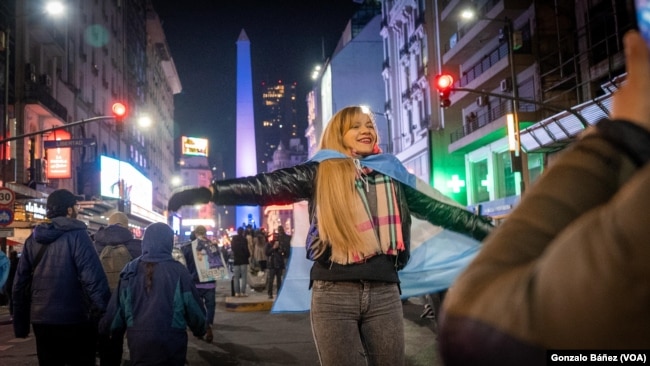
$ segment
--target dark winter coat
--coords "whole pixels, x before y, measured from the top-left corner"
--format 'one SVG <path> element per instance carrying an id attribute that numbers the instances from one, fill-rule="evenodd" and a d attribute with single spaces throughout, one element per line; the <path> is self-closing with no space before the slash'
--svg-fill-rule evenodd
<path id="1" fill-rule="evenodd" d="M 25 337 L 29 334 L 30 322 L 36 324 L 79 324 L 97 320 L 104 312 L 110 297 L 108 283 L 85 224 L 78 220 L 66 217 L 55 217 L 50 222 L 38 225 L 26 241 L 19 261 L 14 283 L 12 300 L 14 305 L 14 331 L 16 337 Z M 42 245 L 48 246 L 34 272 L 31 290 L 31 307 L 25 292 L 28 288 L 35 257 Z"/>
<path id="2" fill-rule="evenodd" d="M 126 265 L 120 276 L 120 284 L 111 299 L 106 315 L 100 324 L 100 333 L 119 337 L 126 331 L 131 363 L 153 365 L 184 365 L 187 351 L 187 326 L 196 337 L 206 333 L 205 310 L 187 268 L 172 258 L 173 232 L 167 224 L 157 223 L 147 227 L 143 240 L 142 247 L 143 254 Z M 149 289 L 148 286 L 148 271 L 153 271 Z"/>
<path id="3" fill-rule="evenodd" d="M 140 256 L 142 252 L 142 241 L 134 238 L 132 232 L 128 229 L 119 225 L 110 225 L 110 226 L 103 228 L 96 232 L 94 236 L 95 248 L 99 256 L 106 245 L 115 245 L 124 244 L 130 253 L 132 258 L 136 258 Z"/>
<path id="4" fill-rule="evenodd" d="M 285 269 L 285 260 L 286 254 L 285 249 L 281 244 L 276 248 L 274 244 L 277 242 L 273 242 L 266 245 L 266 254 L 268 258 L 267 267 L 273 269 Z"/>
<path id="5" fill-rule="evenodd" d="M 231 248 L 233 253 L 234 259 L 234 265 L 242 265 L 249 264 L 249 258 L 251 254 L 248 248 L 248 242 L 246 237 L 239 235 L 235 235 L 232 239 L 231 244 Z"/>

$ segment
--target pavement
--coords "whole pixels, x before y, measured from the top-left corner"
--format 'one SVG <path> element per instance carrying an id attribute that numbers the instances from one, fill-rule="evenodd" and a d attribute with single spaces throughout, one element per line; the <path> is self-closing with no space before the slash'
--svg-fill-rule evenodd
<path id="1" fill-rule="evenodd" d="M 311 332 L 309 313 L 270 314 L 270 309 L 275 299 L 269 299 L 266 290 L 257 286 L 247 289 L 248 297 L 232 297 L 231 282 L 221 281 L 217 286 L 215 321 L 213 327 L 215 335 L 212 344 L 189 335 L 188 340 L 187 365 L 295 365 L 302 366 L 319 364 Z M 420 318 L 423 308 L 421 300 L 416 297 L 403 302 L 406 351 L 406 366 L 435 366 L 441 364 L 438 356 L 434 323 L 429 319 Z M 26 339 L 14 339 L 7 306 L 0 306 L 0 365 L 38 366 L 35 353 L 35 342 L 32 334 Z M 124 360 L 130 359 L 125 341 Z M 124 361 L 123 365 L 128 365 L 128 361 Z"/>

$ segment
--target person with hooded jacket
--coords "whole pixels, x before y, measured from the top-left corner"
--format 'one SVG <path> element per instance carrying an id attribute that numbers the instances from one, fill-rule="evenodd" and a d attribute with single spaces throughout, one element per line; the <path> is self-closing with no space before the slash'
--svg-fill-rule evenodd
<path id="1" fill-rule="evenodd" d="M 25 338 L 29 335 L 31 322 L 35 335 L 38 360 L 40 365 L 47 364 L 94 365 L 97 336 L 97 322 L 105 310 L 110 297 L 107 280 L 85 224 L 77 219 L 76 196 L 67 190 L 61 189 L 53 192 L 48 196 L 46 205 L 48 222 L 36 226 L 25 243 L 15 276 L 12 299 L 14 307 L 14 333 L 17 338 Z M 36 264 L 37 257 L 41 258 Z"/>
<path id="2" fill-rule="evenodd" d="M 119 211 L 112 214 L 109 218 L 107 227 L 100 228 L 94 235 L 94 246 L 101 261 L 101 253 L 107 246 L 112 247 L 116 247 L 122 244 L 127 249 L 132 259 L 139 257 L 142 253 L 142 244 L 140 239 L 134 238 L 133 234 L 128 227 L 128 216 L 124 213 Z M 111 338 L 100 336 L 98 347 L 99 348 L 100 366 L 119 366 L 121 362 L 123 350 L 123 338 L 115 337 Z M 108 271 L 105 265 L 104 270 L 107 276 L 110 290 L 114 291 L 119 280 L 118 276 L 122 268 L 114 268 L 114 272 Z"/>
<path id="3" fill-rule="evenodd" d="M 146 228 L 142 242 L 142 255 L 127 264 L 120 275 L 120 282 L 112 296 L 106 313 L 100 323 L 100 334 L 112 337 L 123 337 L 126 332 L 131 364 L 138 365 L 185 365 L 187 350 L 187 326 L 197 337 L 206 333 L 206 311 L 202 304 L 192 278 L 186 267 L 174 259 L 172 255 L 174 232 L 168 225 L 163 223 L 153 223 Z"/>
<path id="4" fill-rule="evenodd" d="M 405 350 L 403 316 L 398 273 L 407 263 L 410 255 L 410 236 L 411 214 L 430 223 L 481 240 L 493 229 L 488 220 L 463 209 L 434 199 L 417 189 L 417 180 L 395 156 L 379 152 L 376 128 L 370 112 L 363 107 L 351 106 L 338 111 L 329 121 L 321 139 L 319 152 L 308 162 L 295 166 L 253 176 L 212 182 L 212 187 L 185 188 L 174 193 L 167 206 L 172 212 L 184 205 L 213 202 L 219 205 L 256 205 L 289 204 L 305 200 L 309 202 L 310 226 L 307 244 L 307 257 L 314 262 L 310 275 L 312 290 L 310 315 L 315 344 L 322 365 L 399 365 L 405 362 Z"/>
<path id="5" fill-rule="evenodd" d="M 142 252 L 141 245 L 142 247 L 141 240 L 134 237 L 133 233 L 128 229 L 128 218 L 123 212 L 115 212 L 109 219 L 109 226 L 100 228 L 95 234 L 94 237 L 94 243 L 98 256 L 106 246 L 116 246 L 122 244 L 124 244 L 132 258 L 136 258 L 140 256 Z"/>

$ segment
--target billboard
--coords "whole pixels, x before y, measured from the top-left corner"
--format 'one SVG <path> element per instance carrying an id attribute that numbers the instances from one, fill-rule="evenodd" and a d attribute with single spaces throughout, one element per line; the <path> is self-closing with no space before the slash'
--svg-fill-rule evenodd
<path id="1" fill-rule="evenodd" d="M 193 137 L 182 136 L 181 142 L 182 144 L 182 155 L 201 156 L 208 157 L 208 140 L 203 138 L 199 138 Z"/>
<path id="2" fill-rule="evenodd" d="M 105 156 L 100 156 L 101 172 L 100 194 L 105 197 L 119 199 L 120 197 L 147 210 L 152 210 L 152 205 L 153 193 L 152 182 L 139 171 L 130 164 L 116 159 Z"/>
<path id="3" fill-rule="evenodd" d="M 52 148 L 50 149 L 46 149 L 47 153 L 47 162 L 46 175 L 48 179 L 67 179 L 71 178 L 71 148 Z M 69 140 L 71 136 L 69 132 L 61 130 L 54 130 L 45 140 L 55 141 L 58 140 Z"/>

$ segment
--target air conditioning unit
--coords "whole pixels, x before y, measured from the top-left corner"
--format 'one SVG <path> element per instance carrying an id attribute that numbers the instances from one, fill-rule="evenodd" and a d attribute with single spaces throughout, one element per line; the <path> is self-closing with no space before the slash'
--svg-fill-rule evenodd
<path id="1" fill-rule="evenodd" d="M 481 107 L 486 106 L 487 106 L 488 102 L 488 97 L 483 95 L 478 97 L 477 96 L 476 102 L 477 106 Z"/>
<path id="2" fill-rule="evenodd" d="M 507 92 L 511 90 L 511 80 L 510 78 L 506 78 L 500 81 L 500 91 L 503 92 Z"/>
<path id="3" fill-rule="evenodd" d="M 48 74 L 44 74 L 42 75 L 41 76 L 41 84 L 44 85 L 49 88 L 52 87 L 52 79 L 50 75 Z"/>

